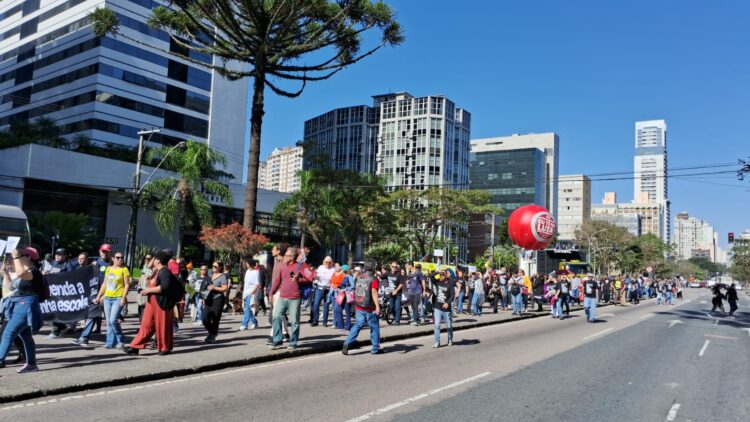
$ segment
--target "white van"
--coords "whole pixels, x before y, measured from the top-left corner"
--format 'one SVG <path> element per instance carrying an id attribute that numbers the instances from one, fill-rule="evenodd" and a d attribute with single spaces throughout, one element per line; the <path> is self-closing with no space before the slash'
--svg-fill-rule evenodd
<path id="1" fill-rule="evenodd" d="M 0 239 L 6 240 L 10 236 L 17 236 L 21 238 L 20 245 L 27 246 L 31 245 L 31 239 L 29 226 L 25 213 L 18 207 L 0 204 Z"/>

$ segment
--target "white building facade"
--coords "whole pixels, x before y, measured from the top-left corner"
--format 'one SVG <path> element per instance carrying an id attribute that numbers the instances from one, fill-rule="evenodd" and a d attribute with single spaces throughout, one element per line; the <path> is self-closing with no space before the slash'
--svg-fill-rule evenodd
<path id="1" fill-rule="evenodd" d="M 713 262 L 717 262 L 717 242 L 718 238 L 717 234 L 711 225 L 707 221 L 694 217 L 689 216 L 688 212 L 680 212 L 675 219 L 674 240 L 675 250 L 675 254 L 678 259 L 687 260 L 693 257 L 707 257 Z"/>
<path id="2" fill-rule="evenodd" d="M 591 219 L 591 181 L 586 175 L 571 175 L 567 176 L 560 176 L 558 180 L 558 200 L 559 202 L 557 214 L 558 240 L 575 240 L 575 234 L 576 230 L 580 229 L 583 223 Z"/>
<path id="3" fill-rule="evenodd" d="M 274 149 L 265 162 L 263 179 L 264 185 L 260 186 L 260 176 L 259 179 L 259 187 L 270 190 L 291 193 L 300 190 L 300 177 L 299 173 L 303 167 L 303 147 L 286 147 Z"/>
<path id="4" fill-rule="evenodd" d="M 634 190 L 634 197 L 639 204 L 644 202 L 658 204 L 664 215 L 658 219 L 664 222 L 656 235 L 669 243 L 671 235 L 670 203 L 668 197 L 667 142 L 667 126 L 665 120 L 653 120 L 635 122 Z"/>

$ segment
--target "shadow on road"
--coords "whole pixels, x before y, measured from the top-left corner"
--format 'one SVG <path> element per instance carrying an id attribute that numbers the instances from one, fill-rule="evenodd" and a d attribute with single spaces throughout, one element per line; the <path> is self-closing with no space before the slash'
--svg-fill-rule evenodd
<path id="1" fill-rule="evenodd" d="M 466 346 L 479 344 L 482 342 L 478 339 L 462 339 L 462 340 L 452 343 L 456 346 Z"/>
<path id="2" fill-rule="evenodd" d="M 395 344 L 392 346 L 383 349 L 387 352 L 390 353 L 400 352 L 401 354 L 405 354 L 423 347 L 422 345 L 416 344 Z"/>

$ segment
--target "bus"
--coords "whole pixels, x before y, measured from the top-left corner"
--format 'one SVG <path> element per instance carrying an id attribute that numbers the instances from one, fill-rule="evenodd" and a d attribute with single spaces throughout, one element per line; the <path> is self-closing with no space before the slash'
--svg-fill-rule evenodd
<path id="1" fill-rule="evenodd" d="M 26 214 L 18 207 L 7 205 L 0 205 L 0 239 L 6 240 L 10 236 L 15 236 L 20 237 L 19 245 L 28 246 L 31 244 L 31 238 L 30 231 Z"/>

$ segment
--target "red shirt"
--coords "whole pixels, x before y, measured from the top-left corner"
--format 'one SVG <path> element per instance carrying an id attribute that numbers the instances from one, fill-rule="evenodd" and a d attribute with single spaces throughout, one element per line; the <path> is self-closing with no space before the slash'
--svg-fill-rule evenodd
<path id="1" fill-rule="evenodd" d="M 357 310 L 367 312 L 374 312 L 376 309 L 376 307 L 362 307 L 355 305 L 355 310 Z M 379 288 L 379 281 L 377 277 L 373 277 L 373 279 L 370 286 L 371 290 L 375 289 L 376 292 Z M 377 292 L 373 297 L 373 300 L 376 301 L 378 300 L 377 296 Z"/>
<path id="2" fill-rule="evenodd" d="M 287 265 L 279 262 L 280 270 L 275 275 L 272 281 L 272 286 L 270 294 L 272 296 L 278 291 L 280 291 L 280 297 L 286 299 L 300 299 L 302 295 L 299 286 L 301 284 L 308 284 L 313 281 L 304 277 L 303 271 L 298 270 L 299 264 L 294 262 Z M 299 281 L 295 281 L 290 274 L 299 272 Z"/>

